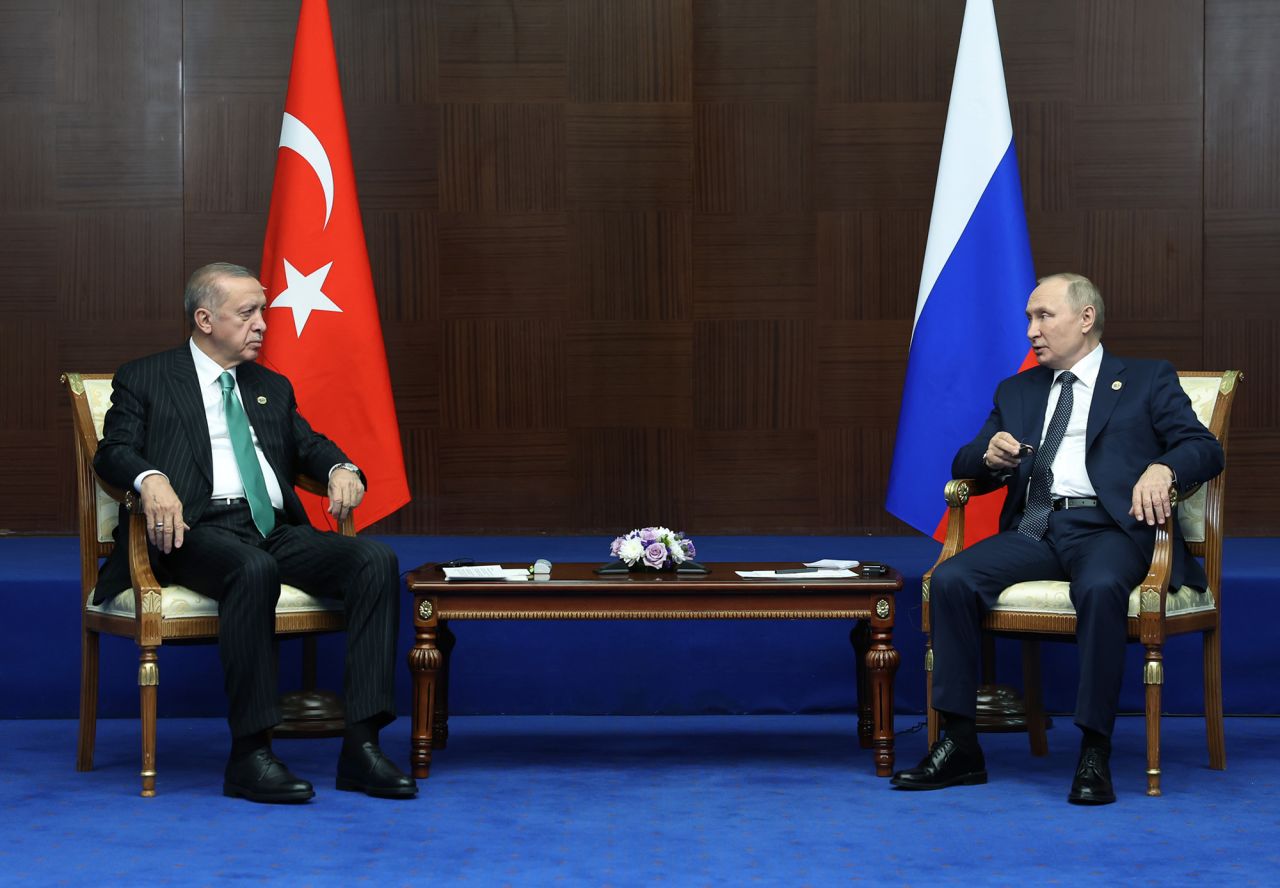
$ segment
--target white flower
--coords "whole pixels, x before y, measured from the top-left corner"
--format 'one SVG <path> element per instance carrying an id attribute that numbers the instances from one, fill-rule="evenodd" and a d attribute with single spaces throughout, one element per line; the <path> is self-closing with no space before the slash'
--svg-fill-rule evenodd
<path id="1" fill-rule="evenodd" d="M 682 545 L 676 540 L 672 540 L 668 543 L 668 547 L 672 560 L 677 564 L 681 564 L 688 558 Z"/>
<path id="2" fill-rule="evenodd" d="M 619 548 L 618 557 L 629 565 L 632 565 L 641 559 L 644 554 L 644 547 L 639 538 L 629 538 L 623 540 Z"/>

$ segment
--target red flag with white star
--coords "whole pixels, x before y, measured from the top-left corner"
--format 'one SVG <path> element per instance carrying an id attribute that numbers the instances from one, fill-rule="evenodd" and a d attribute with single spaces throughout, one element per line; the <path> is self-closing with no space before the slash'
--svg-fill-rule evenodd
<path id="1" fill-rule="evenodd" d="M 302 0 L 261 267 L 261 280 L 267 293 L 267 336 L 258 362 L 287 376 L 294 386 L 300 411 L 316 430 L 332 438 L 365 473 L 369 489 L 354 517 L 361 528 L 395 511 L 410 499 L 384 346 L 358 202 L 331 29 L 327 0 Z M 311 520 L 319 528 L 334 526 L 321 498 L 302 495 Z"/>

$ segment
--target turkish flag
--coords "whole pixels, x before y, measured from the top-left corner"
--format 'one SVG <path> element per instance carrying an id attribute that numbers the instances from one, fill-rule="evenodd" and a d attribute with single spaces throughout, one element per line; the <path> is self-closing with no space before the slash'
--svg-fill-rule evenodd
<path id="1" fill-rule="evenodd" d="M 261 267 L 261 280 L 266 290 L 268 333 L 258 361 L 292 380 L 300 411 L 316 430 L 331 437 L 365 473 L 369 489 L 354 517 L 361 528 L 397 510 L 410 499 L 384 346 L 358 201 L 326 0 L 302 0 Z M 302 495 L 313 525 L 323 528 L 334 526 L 321 497 Z"/>

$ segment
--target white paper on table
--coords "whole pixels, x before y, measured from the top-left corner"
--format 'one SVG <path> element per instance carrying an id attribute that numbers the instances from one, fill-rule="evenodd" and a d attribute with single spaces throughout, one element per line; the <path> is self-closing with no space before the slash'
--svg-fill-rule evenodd
<path id="1" fill-rule="evenodd" d="M 528 579 L 528 568 L 504 568 L 499 565 L 476 565 L 474 566 L 448 567 L 443 569 L 447 580 L 518 580 L 523 581 Z"/>
<path id="2" fill-rule="evenodd" d="M 858 567 L 860 562 L 856 560 L 822 559 L 817 561 L 804 563 L 806 567 L 817 568 L 844 569 L 850 569 Z"/>
<path id="3" fill-rule="evenodd" d="M 819 579 L 829 579 L 853 577 L 858 575 L 853 571 L 848 569 L 814 569 L 798 572 L 788 572 L 782 573 L 771 570 L 747 571 L 735 571 L 737 575 L 743 578 L 756 578 L 804 580 Z"/>

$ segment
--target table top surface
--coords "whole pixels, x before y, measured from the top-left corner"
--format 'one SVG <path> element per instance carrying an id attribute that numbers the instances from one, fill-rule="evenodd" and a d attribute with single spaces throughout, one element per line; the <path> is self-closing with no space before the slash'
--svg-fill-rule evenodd
<path id="1" fill-rule="evenodd" d="M 890 566 L 883 575 L 833 578 L 813 578 L 803 574 L 792 574 L 786 578 L 742 578 L 735 571 L 793 570 L 800 566 L 794 563 L 751 562 L 747 563 L 704 563 L 710 570 L 707 574 L 664 571 L 646 571 L 611 574 L 597 574 L 600 563 L 558 563 L 553 565 L 549 578 L 526 581 L 490 580 L 447 580 L 442 569 L 429 562 L 407 573 L 408 590 L 415 593 L 477 595 L 491 594 L 514 595 L 562 594 L 575 590 L 601 593 L 665 595 L 730 593 L 736 595 L 756 593 L 774 595 L 787 591 L 810 594 L 864 592 L 892 593 L 902 588 L 902 576 Z M 507 563 L 506 567 L 521 566 Z"/>

